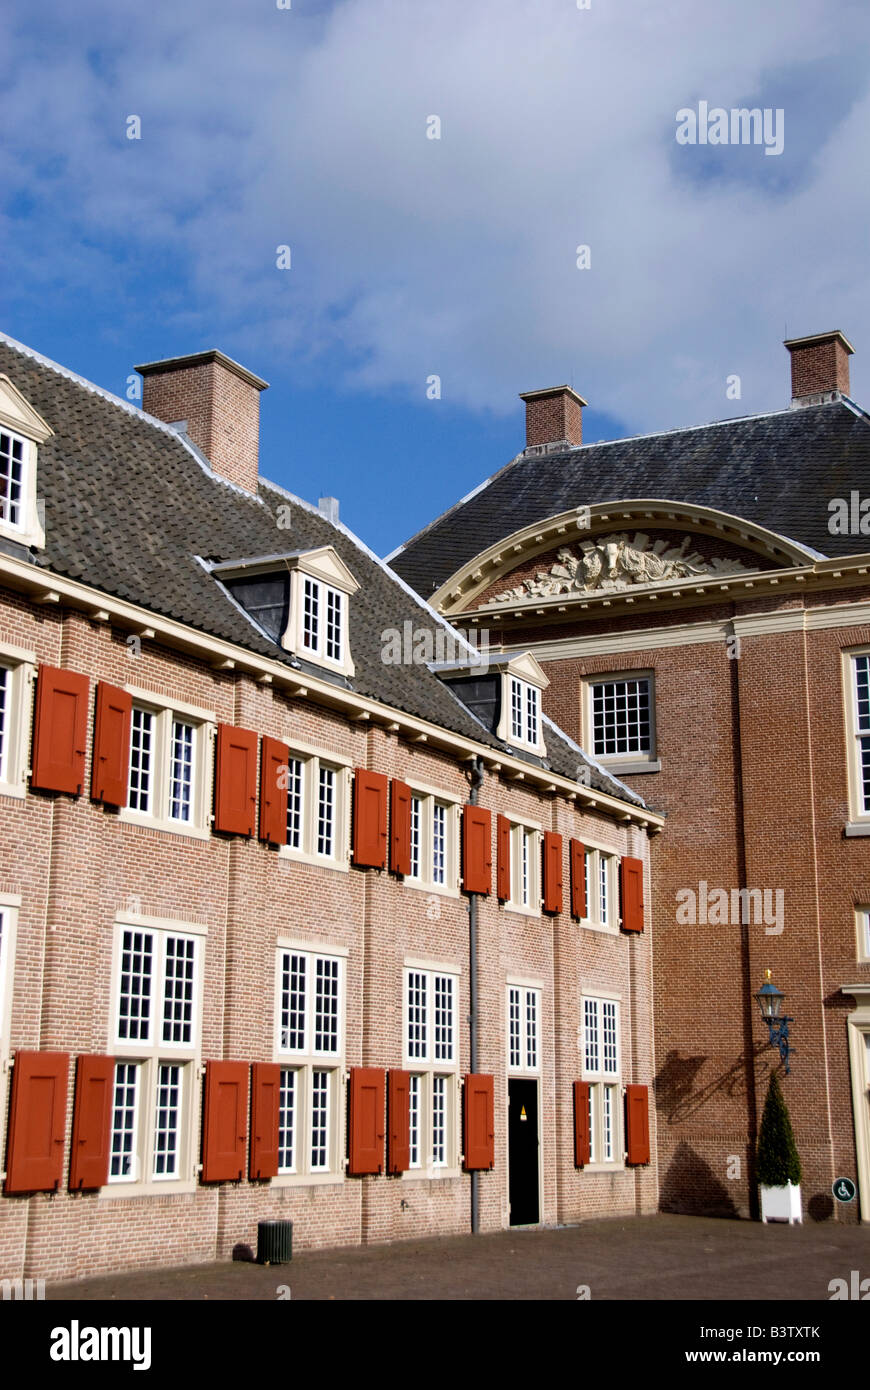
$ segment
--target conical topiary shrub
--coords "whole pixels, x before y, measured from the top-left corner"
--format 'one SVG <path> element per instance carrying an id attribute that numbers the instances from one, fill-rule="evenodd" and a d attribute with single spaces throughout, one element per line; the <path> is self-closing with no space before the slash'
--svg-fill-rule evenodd
<path id="1" fill-rule="evenodd" d="M 761 1122 L 757 1152 L 757 1180 L 760 1185 L 768 1187 L 783 1187 L 790 1182 L 796 1186 L 801 1180 L 801 1167 L 788 1110 L 775 1073 L 771 1076 Z"/>

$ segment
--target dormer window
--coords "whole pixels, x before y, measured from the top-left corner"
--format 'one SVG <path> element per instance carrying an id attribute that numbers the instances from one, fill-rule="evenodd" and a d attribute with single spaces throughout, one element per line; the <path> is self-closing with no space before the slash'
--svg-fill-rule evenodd
<path id="1" fill-rule="evenodd" d="M 44 530 L 38 507 L 36 476 L 38 447 L 51 436 L 52 430 L 20 393 L 8 377 L 0 374 L 0 535 L 28 546 L 42 547 L 45 543 Z"/>
<path id="2" fill-rule="evenodd" d="M 349 646 L 349 602 L 359 585 L 334 548 L 329 546 L 310 551 L 224 562 L 209 566 L 211 572 L 258 627 L 283 648 L 301 658 L 348 677 L 353 677 L 354 669 Z"/>
<path id="3" fill-rule="evenodd" d="M 303 576 L 302 647 L 306 653 L 314 658 L 342 664 L 344 653 L 344 638 L 345 630 L 344 609 L 346 598 L 340 591 L 308 576 Z"/>
<path id="4" fill-rule="evenodd" d="M 511 741 L 531 747 L 537 748 L 539 741 L 540 709 L 540 689 L 514 677 L 510 677 Z"/>
<path id="5" fill-rule="evenodd" d="M 542 756 L 547 754 L 542 735 L 541 691 L 550 682 L 531 653 L 524 653 L 505 662 L 501 669 L 501 715 L 497 731 L 499 737 L 518 748 Z"/>

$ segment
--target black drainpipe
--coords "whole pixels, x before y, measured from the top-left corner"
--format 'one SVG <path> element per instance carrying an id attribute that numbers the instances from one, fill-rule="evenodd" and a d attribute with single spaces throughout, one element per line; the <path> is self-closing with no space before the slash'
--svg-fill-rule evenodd
<path id="1" fill-rule="evenodd" d="M 478 902 L 476 894 L 470 893 L 468 900 L 469 928 L 469 984 L 470 1008 L 468 1019 L 470 1030 L 470 1073 L 476 1074 L 479 1066 L 478 1049 L 478 983 L 477 960 L 477 914 Z M 478 793 L 484 779 L 484 770 L 481 758 L 477 757 L 471 765 L 469 803 L 472 807 L 478 804 Z M 474 1169 L 471 1173 L 471 1234 L 479 1233 L 479 1172 Z"/>

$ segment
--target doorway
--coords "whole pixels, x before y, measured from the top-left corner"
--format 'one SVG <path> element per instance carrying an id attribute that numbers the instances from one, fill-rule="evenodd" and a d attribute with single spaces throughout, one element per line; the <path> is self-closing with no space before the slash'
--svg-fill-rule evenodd
<path id="1" fill-rule="evenodd" d="M 508 1084 L 509 1197 L 511 1226 L 535 1224 L 540 1221 L 539 1185 L 538 1084 L 536 1080 L 510 1078 Z"/>

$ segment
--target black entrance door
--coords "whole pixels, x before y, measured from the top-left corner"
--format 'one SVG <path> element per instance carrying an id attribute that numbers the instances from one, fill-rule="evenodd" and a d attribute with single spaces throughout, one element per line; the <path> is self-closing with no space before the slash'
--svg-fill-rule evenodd
<path id="1" fill-rule="evenodd" d="M 532 1224 L 539 1222 L 538 1097 L 537 1081 L 522 1079 L 509 1079 L 509 1181 L 510 1225 Z"/>

